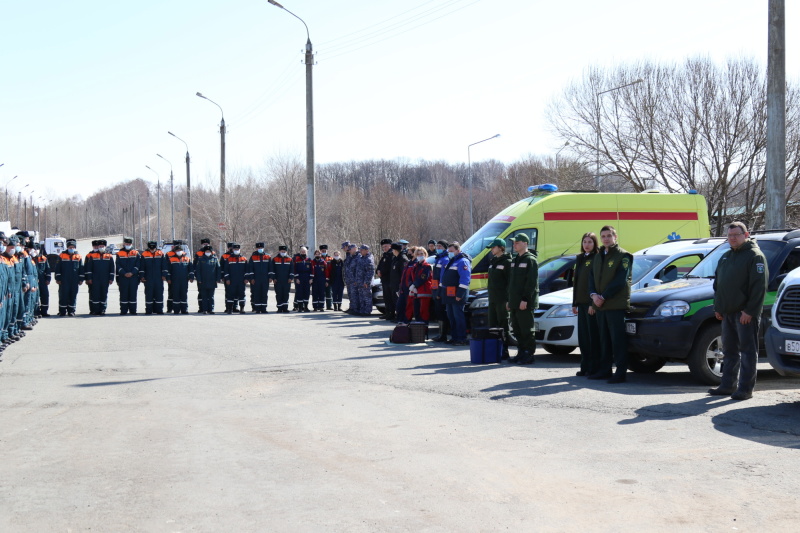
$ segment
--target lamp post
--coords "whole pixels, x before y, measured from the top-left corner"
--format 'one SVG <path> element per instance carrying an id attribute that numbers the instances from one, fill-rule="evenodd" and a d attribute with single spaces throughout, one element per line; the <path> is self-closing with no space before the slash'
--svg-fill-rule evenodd
<path id="1" fill-rule="evenodd" d="M 25 218 L 24 230 L 27 231 L 29 227 L 28 222 L 28 203 L 26 198 L 26 204 L 24 208 L 24 220 Z M 32 198 L 35 191 L 31 190 L 29 193 L 30 204 L 29 204 L 32 208 L 33 204 L 33 198 Z"/>
<path id="2" fill-rule="evenodd" d="M 18 199 L 16 217 L 16 221 L 18 227 L 20 223 L 20 208 L 22 201 L 22 196 L 21 198 L 22 191 L 26 188 L 30 186 L 30 184 L 27 184 L 21 188 L 18 192 Z"/>
<path id="3" fill-rule="evenodd" d="M 19 176 L 15 176 L 6 182 L 5 187 L 5 218 L 10 222 L 9 212 L 8 199 L 8 185 Z"/>
<path id="4" fill-rule="evenodd" d="M 302 22 L 307 32 L 307 41 L 305 49 L 306 81 L 306 121 L 307 143 L 307 160 L 306 164 L 307 178 L 307 245 L 313 250 L 316 246 L 316 219 L 315 186 L 314 141 L 313 98 L 312 68 L 313 64 L 313 50 L 308 27 L 304 20 L 274 0 L 268 0 L 269 3 L 285 11 Z"/>
<path id="5" fill-rule="evenodd" d="M 496 134 L 496 135 L 468 145 L 468 163 L 469 185 L 470 211 L 470 235 L 474 234 L 473 199 L 473 184 L 471 162 L 471 155 L 470 150 L 472 146 L 500 137 L 500 134 Z"/>
<path id="6" fill-rule="evenodd" d="M 159 154 L 155 154 L 159 157 L 165 161 L 170 165 L 170 188 L 171 210 L 171 237 L 173 243 L 175 239 L 174 211 L 174 183 L 172 166 L 171 162 Z"/>
<path id="7" fill-rule="evenodd" d="M 600 112 L 600 96 L 606 93 L 611 92 L 630 86 L 638 84 L 644 81 L 644 80 L 640 78 L 632 82 L 625 84 L 606 90 L 595 93 L 596 99 L 596 109 L 597 113 L 596 130 L 596 162 L 595 183 L 596 189 L 600 189 L 600 119 L 601 121 Z"/>
<path id="8" fill-rule="evenodd" d="M 187 143 L 182 139 L 168 130 L 168 134 L 182 142 L 186 148 L 186 155 L 185 159 L 186 167 L 186 172 L 187 190 L 186 194 L 187 198 L 187 229 L 189 245 L 191 248 L 193 245 L 193 229 L 192 216 L 191 191 L 190 168 L 190 156 Z"/>
<path id="9" fill-rule="evenodd" d="M 226 128 L 224 118 L 224 113 L 221 106 L 198 91 L 195 95 L 212 103 L 218 107 L 221 113 L 220 131 L 221 141 L 220 177 L 220 199 L 222 216 L 224 217 L 226 212 L 226 200 L 225 153 L 225 140 Z M 188 165 L 188 146 L 187 148 L 187 167 Z"/>
<path id="10" fill-rule="evenodd" d="M 569 141 L 566 141 L 562 147 L 556 152 L 555 159 L 555 164 L 557 170 L 558 168 L 558 159 L 560 154 L 565 148 L 569 146 Z"/>
<path id="11" fill-rule="evenodd" d="M 161 199 L 160 190 L 160 177 L 158 173 L 150 167 L 146 165 L 146 168 L 150 170 L 156 174 L 157 178 L 157 213 L 158 239 L 158 246 L 161 246 L 161 231 L 160 208 L 160 197 Z M 148 232 L 149 234 L 149 227 Z"/>

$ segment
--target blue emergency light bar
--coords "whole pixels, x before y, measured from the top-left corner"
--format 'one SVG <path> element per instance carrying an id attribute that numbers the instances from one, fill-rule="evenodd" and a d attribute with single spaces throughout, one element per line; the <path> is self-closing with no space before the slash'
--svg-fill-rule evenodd
<path id="1" fill-rule="evenodd" d="M 538 192 L 558 192 L 558 187 L 553 184 L 542 184 L 540 185 L 536 185 L 528 187 L 527 191 L 532 194 Z"/>

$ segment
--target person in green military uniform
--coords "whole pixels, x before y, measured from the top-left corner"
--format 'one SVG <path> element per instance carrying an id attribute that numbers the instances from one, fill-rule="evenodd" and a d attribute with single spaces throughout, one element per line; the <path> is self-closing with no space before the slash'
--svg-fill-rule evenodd
<path id="1" fill-rule="evenodd" d="M 758 348 L 758 335 L 760 318 L 763 308 L 769 277 L 767 260 L 755 241 L 751 240 L 746 226 L 741 222 L 733 222 L 728 227 L 727 238 L 731 248 L 720 259 L 716 269 L 714 283 L 714 308 L 716 318 L 722 321 L 723 373 L 720 385 L 707 391 L 712 395 L 730 395 L 733 400 L 746 400 L 751 398 L 756 383 Z"/>
<path id="2" fill-rule="evenodd" d="M 516 336 L 518 347 L 518 354 L 511 361 L 522 365 L 535 363 L 534 353 L 536 348 L 533 313 L 538 306 L 538 263 L 535 251 L 528 250 L 529 238 L 526 234 L 519 234 L 514 237 L 514 251 L 518 254 L 510 263 L 510 270 L 507 308 L 509 312 L 511 328 Z"/>
<path id="3" fill-rule="evenodd" d="M 573 313 L 578 316 L 578 339 L 581 356 L 580 370 L 575 375 L 580 376 L 589 376 L 597 372 L 600 360 L 599 353 L 599 333 L 595 311 L 592 306 L 589 288 L 589 282 L 592 272 L 592 265 L 598 250 L 598 243 L 597 236 L 592 232 L 586 232 L 582 238 L 582 252 L 576 256 L 575 270 L 573 278 L 574 282 L 572 309 Z"/>
<path id="4" fill-rule="evenodd" d="M 592 265 L 592 274 L 589 279 L 589 292 L 597 319 L 599 333 L 600 359 L 597 371 L 589 376 L 589 379 L 607 379 L 609 383 L 621 383 L 626 381 L 627 365 L 627 338 L 625 328 L 625 313 L 630 304 L 631 279 L 633 256 L 618 245 L 616 229 L 608 224 L 601 229 L 600 237 L 603 246 L 596 255 Z M 616 372 L 612 374 L 612 362 L 616 367 Z"/>
<path id="5" fill-rule="evenodd" d="M 511 255 L 505 252 L 506 245 L 504 240 L 497 238 L 486 247 L 491 250 L 492 255 L 488 269 L 488 324 L 490 328 L 502 328 L 504 332 L 504 351 L 502 359 L 509 359 L 508 347 L 509 331 L 509 323 L 507 306 L 508 298 L 508 288 L 510 275 Z"/>

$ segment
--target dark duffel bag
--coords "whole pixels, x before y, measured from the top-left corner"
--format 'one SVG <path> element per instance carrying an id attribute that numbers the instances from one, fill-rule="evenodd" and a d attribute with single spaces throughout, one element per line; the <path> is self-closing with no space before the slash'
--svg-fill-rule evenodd
<path id="1" fill-rule="evenodd" d="M 411 330 L 409 326 L 402 324 L 398 324 L 394 329 L 390 337 L 390 342 L 397 344 L 407 344 L 411 342 Z"/>

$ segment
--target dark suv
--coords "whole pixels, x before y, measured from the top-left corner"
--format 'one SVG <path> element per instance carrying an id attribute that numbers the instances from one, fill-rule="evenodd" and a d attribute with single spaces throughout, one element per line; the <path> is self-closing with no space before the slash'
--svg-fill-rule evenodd
<path id="1" fill-rule="evenodd" d="M 725 242 L 711 252 L 683 279 L 634 291 L 631 296 L 631 307 L 626 320 L 630 354 L 629 367 L 635 372 L 656 372 L 667 362 L 678 361 L 688 363 L 692 374 L 706 384 L 716 385 L 720 382 L 723 359 L 721 337 L 721 324 L 715 317 L 713 307 L 714 294 L 713 281 L 719 259 L 730 247 Z M 763 335 L 768 325 L 771 306 L 774 302 L 777 288 L 788 272 L 800 264 L 800 229 L 787 232 L 751 233 L 768 260 L 769 282 L 760 329 L 760 345 L 763 353 Z"/>

